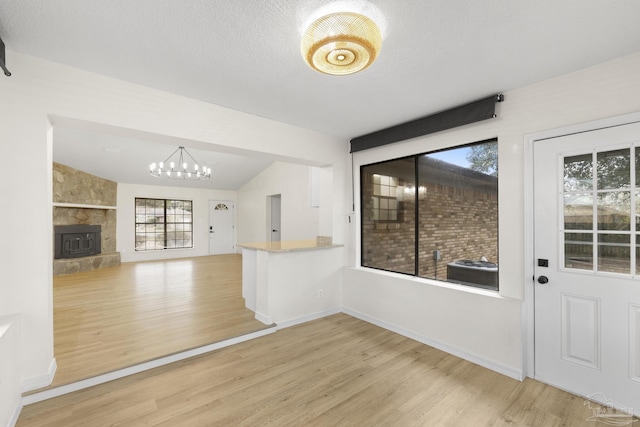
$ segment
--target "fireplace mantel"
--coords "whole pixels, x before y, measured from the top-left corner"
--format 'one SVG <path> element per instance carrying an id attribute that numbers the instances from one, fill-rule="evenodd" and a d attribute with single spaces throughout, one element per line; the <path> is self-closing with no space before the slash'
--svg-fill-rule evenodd
<path id="1" fill-rule="evenodd" d="M 69 203 L 64 203 L 54 202 L 52 207 L 72 208 L 95 209 L 116 210 L 117 208 L 116 206 L 94 205 L 83 204 Z"/>

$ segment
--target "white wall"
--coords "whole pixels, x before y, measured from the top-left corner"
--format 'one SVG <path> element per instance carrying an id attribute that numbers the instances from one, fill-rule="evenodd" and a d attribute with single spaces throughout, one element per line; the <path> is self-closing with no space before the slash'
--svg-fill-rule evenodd
<path id="1" fill-rule="evenodd" d="M 323 168 L 316 168 L 319 188 L 319 198 L 320 204 L 319 208 L 318 229 L 318 234 L 322 236 L 331 236 L 337 242 L 333 233 L 334 226 L 334 222 L 339 222 L 335 225 L 342 229 L 346 212 L 343 211 L 339 221 L 335 221 L 331 213 L 334 211 L 334 178 L 333 167 L 325 167 Z M 339 239 L 341 243 L 345 240 Z"/>
<path id="2" fill-rule="evenodd" d="M 532 279 L 525 274 L 525 264 L 534 262 L 525 258 L 524 234 L 532 225 L 524 223 L 525 135 L 578 123 L 640 111 L 640 53 L 578 72 L 505 93 L 505 102 L 496 105 L 498 118 L 355 154 L 355 169 L 361 165 L 485 139 L 497 137 L 499 146 L 499 220 L 500 286 L 499 298 L 459 287 L 444 285 L 428 280 L 410 278 L 358 268 L 346 270 L 344 281 L 344 308 L 370 320 L 390 326 L 401 332 L 435 344 L 457 354 L 466 355 L 474 361 L 515 376 L 523 372 L 525 355 L 521 349 L 526 338 L 522 330 L 522 302 L 526 286 L 530 288 Z M 358 224 L 349 228 L 349 240 L 355 242 L 349 262 L 356 267 L 359 256 Z M 360 187 L 356 179 L 355 189 Z"/>
<path id="3" fill-rule="evenodd" d="M 181 138 L 208 144 L 217 150 L 232 154 L 261 155 L 309 164 L 334 165 L 338 178 L 334 191 L 338 201 L 335 205 L 333 214 L 336 218 L 344 213 L 343 195 L 346 160 L 346 142 L 336 138 L 259 117 L 129 83 L 7 51 L 7 60 L 11 65 L 13 76 L 0 79 L 0 138 L 6 158 L 27 159 L 28 174 L 24 162 L 9 162 L 0 170 L 1 236 L 13 245 L 0 245 L 3 276 L 0 288 L 0 315 L 19 314 L 21 329 L 19 333 L 21 347 L 21 367 L 13 375 L 27 388 L 48 384 L 53 366 L 52 247 L 51 142 L 50 123 L 61 119 L 100 124 L 121 129 L 126 137 L 128 131 L 173 138 Z M 344 229 L 334 229 L 338 235 L 344 236 Z M 22 176 L 18 184 L 14 176 Z"/>
<path id="4" fill-rule="evenodd" d="M 148 260 L 178 258 L 209 255 L 209 200 L 224 200 L 236 203 L 236 191 L 214 190 L 160 186 L 152 186 L 129 184 L 118 184 L 117 199 L 117 217 L 116 250 L 121 253 L 121 261 L 126 262 L 131 262 Z M 146 198 L 191 200 L 193 204 L 193 231 L 194 247 L 187 249 L 176 249 L 157 251 L 135 251 L 135 197 Z"/>
<path id="5" fill-rule="evenodd" d="M 371 322 L 515 378 L 520 378 L 521 374 L 518 363 L 521 356 L 521 344 L 520 301 L 501 297 L 495 293 L 478 289 L 460 291 L 461 285 L 448 286 L 427 285 L 421 279 L 401 277 L 395 274 L 367 269 L 360 270 L 345 268 L 343 280 L 345 284 L 343 292 L 344 308 L 347 313 Z"/>
<path id="6" fill-rule="evenodd" d="M 20 396 L 21 392 L 21 386 L 19 378 L 13 373 L 20 370 L 19 321 L 19 316 L 13 315 L 11 316 L 0 316 L 0 426 L 10 426 L 14 424 L 17 419 L 21 406 Z"/>
<path id="7" fill-rule="evenodd" d="M 299 323 L 303 319 L 323 313 L 341 311 L 342 295 L 342 284 L 341 269 L 344 264 L 343 246 L 338 248 L 277 253 L 267 253 L 268 261 L 267 281 L 268 285 L 268 305 L 266 315 L 274 322 L 280 326 L 288 323 Z"/>
<path id="8" fill-rule="evenodd" d="M 331 211 L 321 207 L 332 203 L 325 192 L 321 190 L 320 199 L 320 208 L 311 206 L 310 185 L 310 167 L 291 163 L 276 162 L 267 168 L 242 187 L 238 192 L 237 216 L 238 220 L 238 243 L 262 242 L 269 240 L 269 213 L 268 196 L 281 194 L 281 240 L 299 240 L 314 239 L 320 234 L 320 214 L 323 213 L 323 230 L 332 233 L 331 223 L 332 216 Z M 326 171 L 322 175 L 322 183 L 326 186 L 332 184 L 330 171 Z"/>
<path id="9" fill-rule="evenodd" d="M 243 248 L 243 296 L 246 300 L 246 306 L 256 313 L 256 318 L 266 324 L 276 323 L 280 327 L 285 327 L 339 312 L 342 306 L 342 268 L 344 264 L 344 246 L 314 250 L 274 252 Z"/>

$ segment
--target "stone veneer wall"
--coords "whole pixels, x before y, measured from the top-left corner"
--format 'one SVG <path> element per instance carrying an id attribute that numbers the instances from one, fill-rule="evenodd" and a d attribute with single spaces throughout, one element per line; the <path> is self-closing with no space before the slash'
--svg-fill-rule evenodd
<path id="1" fill-rule="evenodd" d="M 110 209 L 75 207 L 62 207 L 54 206 L 53 213 L 53 225 L 71 225 L 80 224 L 101 225 L 101 246 L 102 254 L 96 256 L 72 259 L 64 259 L 54 260 L 54 275 L 67 274 L 99 268 L 107 267 L 120 264 L 120 255 L 116 250 L 116 209 Z M 83 205 L 115 206 L 117 202 L 117 183 L 75 169 L 58 163 L 53 163 L 53 203 L 67 203 Z"/>
<path id="2" fill-rule="evenodd" d="M 447 280 L 447 263 L 461 259 L 479 259 L 483 256 L 492 262 L 498 262 L 498 214 L 497 195 L 468 189 L 432 184 L 422 187 L 419 199 L 419 276 Z M 412 193 L 408 198 L 403 195 L 399 208 L 400 221 L 392 222 L 374 221 L 372 217 L 372 199 L 373 191 L 372 178 L 363 174 L 362 178 L 363 208 L 362 223 L 363 265 L 399 272 L 413 274 L 415 267 L 414 245 L 415 239 L 414 211 L 415 197 Z M 437 264 L 437 278 L 435 274 L 436 264 L 433 260 L 433 253 L 436 249 L 441 251 L 441 259 Z M 415 184 L 400 181 L 400 186 Z"/>

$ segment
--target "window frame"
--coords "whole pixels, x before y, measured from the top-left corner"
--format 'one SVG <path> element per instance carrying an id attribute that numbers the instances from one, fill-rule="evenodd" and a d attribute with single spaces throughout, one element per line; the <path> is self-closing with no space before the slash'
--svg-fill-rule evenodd
<path id="1" fill-rule="evenodd" d="M 182 249 L 193 249 L 194 245 L 193 226 L 194 222 L 193 215 L 193 200 L 160 198 L 138 197 L 134 197 L 134 252 L 143 252 Z M 156 235 L 160 234 L 163 236 L 162 243 L 162 247 L 147 248 L 147 241 L 145 238 L 145 248 L 138 248 L 138 226 L 158 225 L 162 223 L 162 231 L 153 233 L 144 232 L 145 236 L 152 234 Z M 156 203 L 162 201 L 162 222 L 148 221 L 149 216 L 145 210 L 145 220 L 144 222 L 138 222 L 138 207 L 139 201 L 145 201 L 145 209 L 147 209 L 149 200 Z M 190 212 L 190 221 L 184 221 L 185 215 L 182 215 L 182 221 L 168 221 L 170 204 L 175 202 L 184 203 L 188 203 L 190 210 L 184 209 Z M 176 233 L 175 227 L 180 226 L 184 227 L 188 223 L 190 230 L 181 230 L 184 243 L 184 234 L 188 232 L 190 236 L 189 245 L 177 246 L 167 246 L 170 239 L 170 233 Z M 170 226 L 174 226 L 174 230 L 169 230 Z M 157 243 L 157 238 L 153 240 Z"/>
<path id="2" fill-rule="evenodd" d="M 493 137 L 473 142 L 449 146 L 424 152 L 379 160 L 359 164 L 359 214 L 360 218 L 358 232 L 359 266 L 362 267 L 415 278 L 425 280 L 434 280 L 441 283 L 466 286 L 472 289 L 486 289 L 492 292 L 499 292 L 499 277 L 495 288 L 487 288 L 482 285 L 477 285 L 421 276 L 420 271 L 420 232 L 419 228 L 420 220 L 420 207 L 421 191 L 419 159 L 423 156 L 447 151 L 490 143 L 498 143 L 498 137 Z M 414 188 L 413 195 L 415 206 L 413 213 L 413 227 L 415 231 L 413 239 L 413 251 L 414 269 L 411 273 L 370 265 L 365 260 L 365 228 L 364 214 L 365 204 L 363 198 L 366 193 L 363 187 L 367 184 L 363 180 L 363 173 L 367 167 L 403 160 L 413 159 L 414 166 L 413 171 Z M 499 225 L 500 221 L 499 208 L 499 199 L 496 199 L 496 255 L 499 254 Z M 401 202 L 399 202 L 398 211 L 398 221 L 375 221 L 375 223 L 401 222 L 401 212 L 406 215 L 400 207 Z M 499 159 L 496 163 L 495 173 L 498 174 L 499 164 Z M 498 189 L 496 181 L 496 198 Z"/>

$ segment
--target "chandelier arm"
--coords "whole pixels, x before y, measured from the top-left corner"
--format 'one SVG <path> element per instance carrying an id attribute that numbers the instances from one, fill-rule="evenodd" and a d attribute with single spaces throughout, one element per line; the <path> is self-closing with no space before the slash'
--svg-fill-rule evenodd
<path id="1" fill-rule="evenodd" d="M 184 151 L 194 163 L 195 164 L 202 166 L 203 165 L 200 165 L 196 159 L 185 149 L 187 148 L 184 148 Z"/>
<path id="2" fill-rule="evenodd" d="M 168 163 L 173 156 L 181 149 L 179 148 L 183 148 L 184 147 L 180 147 L 174 151 L 164 162 L 164 163 Z"/>
<path id="3" fill-rule="evenodd" d="M 184 147 L 181 146 L 179 149 L 180 149 L 179 162 L 178 164 L 179 166 L 178 170 L 179 169 L 181 168 L 186 170 L 187 169 L 183 168 L 183 152 L 185 151 Z"/>

